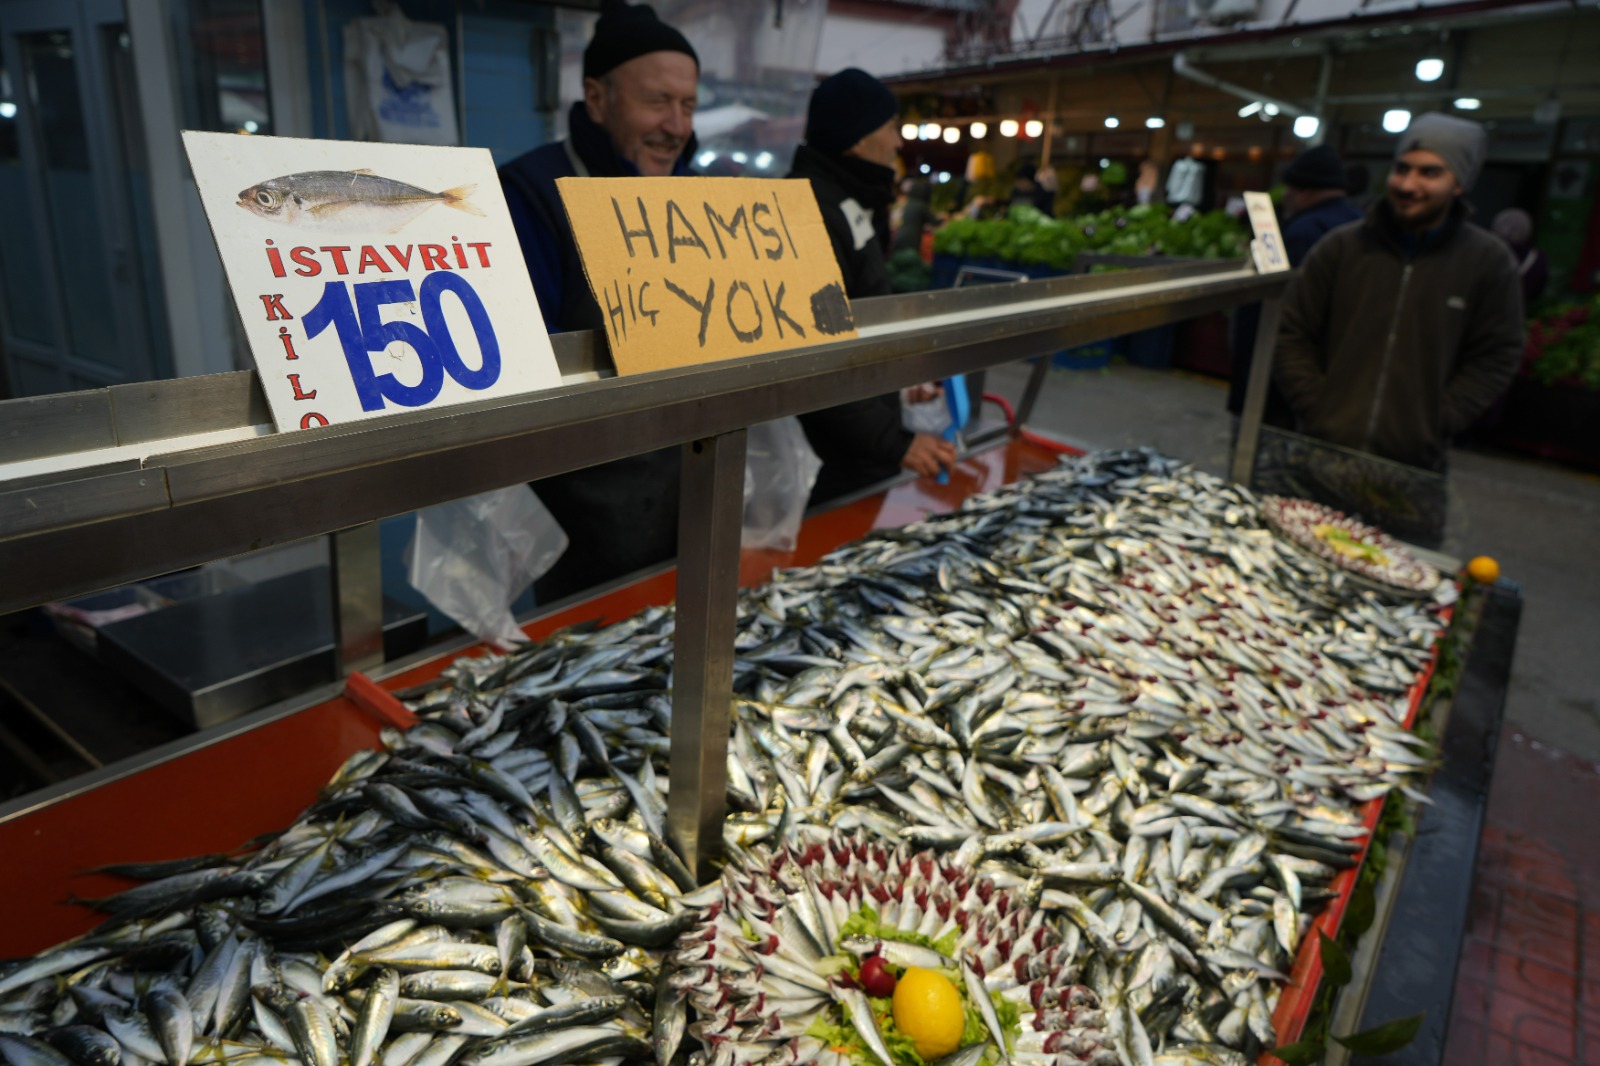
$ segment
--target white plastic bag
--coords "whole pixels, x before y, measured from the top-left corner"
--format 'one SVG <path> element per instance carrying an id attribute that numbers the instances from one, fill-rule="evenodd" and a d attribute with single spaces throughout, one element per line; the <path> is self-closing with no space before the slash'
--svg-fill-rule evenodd
<path id="1" fill-rule="evenodd" d="M 508 646 L 525 640 L 509 608 L 526 587 L 550 569 L 568 546 L 568 537 L 526 483 L 430 507 L 418 512 L 416 530 L 406 552 L 409 582 L 438 609 L 482 641 Z"/>
<path id="2" fill-rule="evenodd" d="M 388 13 L 375 18 L 353 19 L 344 26 L 345 80 L 351 136 L 354 140 L 454 146 L 460 143 L 454 101 L 448 30 L 441 24 L 412 22 L 394 5 L 386 5 Z"/>
<path id="3" fill-rule="evenodd" d="M 743 547 L 793 551 L 809 495 L 821 466 L 797 418 L 792 416 L 751 426 L 748 431 L 745 471 L 745 501 L 741 541 Z"/>

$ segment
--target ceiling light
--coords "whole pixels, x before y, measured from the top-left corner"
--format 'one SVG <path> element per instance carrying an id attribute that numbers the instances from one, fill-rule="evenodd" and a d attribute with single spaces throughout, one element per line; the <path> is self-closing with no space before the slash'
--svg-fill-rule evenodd
<path id="1" fill-rule="evenodd" d="M 741 151 L 734 151 L 730 157 L 732 161 L 740 165 L 744 165 L 748 162 L 749 158 L 747 154 Z"/>
<path id="2" fill-rule="evenodd" d="M 961 136 L 960 128 L 953 126 L 945 128 L 943 132 L 943 139 L 946 143 L 953 144 L 957 143 Z"/>
<path id="3" fill-rule="evenodd" d="M 922 125 L 920 129 L 920 138 L 924 140 L 936 140 L 942 135 L 942 127 L 937 123 L 930 122 Z"/>
<path id="4" fill-rule="evenodd" d="M 1261 110 L 1264 105 L 1259 101 L 1254 101 L 1239 109 L 1238 114 L 1239 118 L 1245 118 L 1255 114 Z"/>
<path id="5" fill-rule="evenodd" d="M 1293 125 L 1293 134 L 1302 139 L 1310 139 L 1316 136 L 1320 128 L 1320 121 L 1316 116 L 1303 115 L 1296 118 Z"/>
<path id="6" fill-rule="evenodd" d="M 1104 121 L 1106 128 L 1111 129 L 1116 129 L 1120 124 L 1119 119 L 1114 115 L 1108 115 Z"/>
<path id="7" fill-rule="evenodd" d="M 1478 98 L 1465 97 L 1454 100 L 1454 107 L 1461 110 L 1478 110 L 1481 106 L 1481 102 Z"/>
<path id="8" fill-rule="evenodd" d="M 1407 129 L 1411 121 L 1411 111 L 1403 109 L 1394 109 L 1385 112 L 1382 121 L 1383 128 L 1387 133 L 1398 134 Z"/>
<path id="9" fill-rule="evenodd" d="M 942 171 L 938 173 L 937 178 L 938 183 L 942 184 L 947 183 L 951 180 L 952 175 L 946 171 Z"/>
<path id="10" fill-rule="evenodd" d="M 1279 106 L 1274 103 L 1266 103 L 1264 106 L 1264 113 L 1270 117 L 1276 117 L 1280 112 Z"/>
<path id="11" fill-rule="evenodd" d="M 1166 124 L 1164 118 L 1157 116 L 1151 116 L 1145 120 L 1145 126 L 1150 129 L 1162 129 Z"/>
<path id="12" fill-rule="evenodd" d="M 919 172 L 925 175 L 931 173 L 931 165 L 924 163 L 919 166 Z"/>
<path id="13" fill-rule="evenodd" d="M 713 151 L 708 150 L 700 153 L 696 158 L 696 164 L 702 168 L 710 165 L 717 157 L 717 153 Z"/>
<path id="14" fill-rule="evenodd" d="M 1439 80 L 1443 76 L 1445 65 L 1444 60 L 1437 57 L 1430 56 L 1421 59 L 1416 63 L 1415 74 L 1418 80 L 1425 82 L 1431 82 Z"/>
<path id="15" fill-rule="evenodd" d="M 919 134 L 919 126 L 914 123 L 906 123 L 901 128 L 900 133 L 903 140 L 908 141 L 917 139 Z"/>
<path id="16" fill-rule="evenodd" d="M 774 159 L 773 154 L 768 151 L 763 151 L 755 157 L 755 166 L 760 169 L 766 169 L 771 166 Z"/>
<path id="17" fill-rule="evenodd" d="M 1103 158 L 1098 162 L 1101 169 L 1108 168 L 1111 164 L 1110 158 Z"/>
<path id="18" fill-rule="evenodd" d="M 1024 126 L 1024 131 L 1027 137 L 1032 138 L 1037 138 L 1041 136 L 1044 129 L 1044 125 L 1042 121 L 1037 119 L 1029 119 Z"/>
<path id="19" fill-rule="evenodd" d="M 1019 129 L 1019 123 L 1013 119 L 1005 119 L 1000 122 L 999 127 L 1000 135 L 1010 138 L 1017 136 Z"/>
<path id="20" fill-rule="evenodd" d="M 976 139 L 985 137 L 988 131 L 987 123 L 979 121 L 975 121 L 971 123 L 969 130 L 971 136 Z"/>
<path id="21" fill-rule="evenodd" d="M 245 120 L 242 125 L 245 132 L 253 134 L 258 132 L 259 128 L 259 124 L 254 120 Z M 0 110 L 0 114 L 3 114 L 3 110 Z M 14 112 L 14 105 L 12 105 L 13 109 Z"/>

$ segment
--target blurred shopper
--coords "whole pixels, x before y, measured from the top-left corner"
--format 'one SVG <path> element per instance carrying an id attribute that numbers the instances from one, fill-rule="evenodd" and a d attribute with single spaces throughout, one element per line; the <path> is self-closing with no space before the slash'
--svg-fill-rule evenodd
<path id="1" fill-rule="evenodd" d="M 1372 182 L 1370 169 L 1366 164 L 1358 162 L 1350 164 L 1346 167 L 1346 179 L 1345 184 L 1346 194 L 1359 210 L 1364 211 L 1369 206 L 1372 199 L 1369 192 Z"/>
<path id="2" fill-rule="evenodd" d="M 1047 188 L 1038 181 L 1039 168 L 1031 162 L 1025 162 L 1019 165 L 1014 178 L 1011 201 L 1014 205 L 1020 203 L 1035 207 L 1045 215 L 1053 217 L 1055 196 L 1055 191 Z"/>
<path id="3" fill-rule="evenodd" d="M 859 68 L 848 68 L 821 81 L 809 101 L 804 143 L 797 148 L 789 176 L 810 181 L 850 299 L 890 294 L 891 288 L 886 262 L 889 241 L 888 210 L 895 191 L 895 159 L 902 143 L 898 128 L 898 101 L 885 84 Z M 902 427 L 900 395 L 892 393 L 801 415 L 800 421 L 814 450 L 823 463 L 811 495 L 812 505 L 853 492 L 895 475 L 902 467 L 929 477 L 954 464 L 954 446 L 931 434 L 913 434 Z"/>
<path id="4" fill-rule="evenodd" d="M 558 178 L 686 175 L 695 150 L 692 121 L 697 95 L 699 66 L 696 53 L 680 32 L 660 21 L 651 7 L 607 0 L 583 58 L 583 97 L 569 112 L 569 138 L 532 150 L 499 169 L 504 193 L 547 328 L 554 332 L 603 328 L 603 315 L 590 291 L 555 183 Z M 557 475 L 532 486 L 568 535 L 571 544 L 554 568 L 534 585 L 539 603 L 546 603 L 676 555 L 680 466 L 677 447 Z"/>
<path id="5" fill-rule="evenodd" d="M 1448 443 L 1500 395 L 1515 371 L 1523 346 L 1523 307 L 1516 267 L 1504 243 L 1468 221 L 1470 209 L 1462 198 L 1478 177 L 1486 154 L 1486 134 L 1478 124 L 1436 112 L 1419 116 L 1400 137 L 1383 200 L 1374 205 L 1360 224 L 1342 227 L 1315 245 L 1287 292 L 1276 357 L 1276 375 L 1303 432 L 1322 440 L 1443 475 Z M 1438 522 L 1434 544 L 1442 538 L 1443 508 L 1441 499 Z"/>
<path id="6" fill-rule="evenodd" d="M 931 184 L 925 177 L 906 178 L 902 185 L 904 196 L 898 224 L 894 232 L 891 251 L 911 250 L 921 254 L 925 230 L 933 221 L 931 207 Z"/>
<path id="7" fill-rule="evenodd" d="M 1509 246 L 1517 263 L 1525 309 L 1532 306 L 1542 295 L 1548 283 L 1549 269 L 1547 256 L 1532 244 L 1533 224 L 1529 213 L 1519 208 L 1508 208 L 1496 215 L 1490 229 Z"/>
<path id="8" fill-rule="evenodd" d="M 1313 246 L 1325 235 L 1342 225 L 1359 220 L 1363 216 L 1347 197 L 1346 171 L 1336 150 L 1331 145 L 1318 145 L 1296 157 L 1281 177 L 1286 190 L 1280 206 L 1284 219 L 1281 232 L 1291 266 L 1300 267 Z M 1240 309 L 1235 316 L 1233 367 L 1230 377 L 1228 410 L 1235 415 L 1241 415 L 1259 324 L 1259 306 L 1251 305 Z M 1275 381 L 1270 386 L 1263 418 L 1264 424 L 1284 428 L 1294 427 L 1293 410 Z"/>

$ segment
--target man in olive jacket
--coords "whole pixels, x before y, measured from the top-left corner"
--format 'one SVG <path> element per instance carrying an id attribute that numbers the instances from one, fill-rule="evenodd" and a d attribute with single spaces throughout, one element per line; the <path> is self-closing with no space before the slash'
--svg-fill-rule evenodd
<path id="1" fill-rule="evenodd" d="M 1420 115 L 1400 138 L 1385 197 L 1368 210 L 1365 219 L 1334 230 L 1315 245 L 1287 292 L 1274 372 L 1302 431 L 1316 438 L 1443 474 L 1449 438 L 1467 428 L 1507 387 L 1519 361 L 1524 341 L 1521 291 L 1515 265 L 1504 243 L 1468 220 L 1470 209 L 1461 198 L 1477 178 L 1486 153 L 1486 136 L 1479 124 L 1437 113 Z"/>

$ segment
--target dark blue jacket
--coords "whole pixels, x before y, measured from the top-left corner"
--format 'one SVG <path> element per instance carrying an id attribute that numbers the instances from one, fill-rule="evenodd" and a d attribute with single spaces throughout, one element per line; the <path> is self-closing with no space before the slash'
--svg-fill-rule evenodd
<path id="1" fill-rule="evenodd" d="M 569 547 L 550 572 L 534 585 L 538 603 L 545 604 L 632 572 L 670 560 L 676 555 L 680 474 L 680 453 L 676 447 L 629 457 L 534 482 L 532 487 L 569 537 Z M 577 176 L 608 177 L 639 176 L 636 168 L 617 154 L 608 133 L 591 120 L 581 100 L 569 114 L 569 139 L 532 150 L 499 168 L 502 185 L 546 327 L 553 332 L 603 328 L 602 313 L 588 286 L 569 223 L 555 184 L 558 178 Z M 692 136 L 673 173 L 687 174 L 696 145 Z"/>
<path id="2" fill-rule="evenodd" d="M 1364 216 L 1360 209 L 1347 197 L 1341 196 L 1319 203 L 1296 215 L 1285 223 L 1282 229 L 1285 248 L 1292 266 L 1297 267 L 1302 264 L 1313 246 L 1326 234 L 1343 225 L 1361 220 Z"/>

